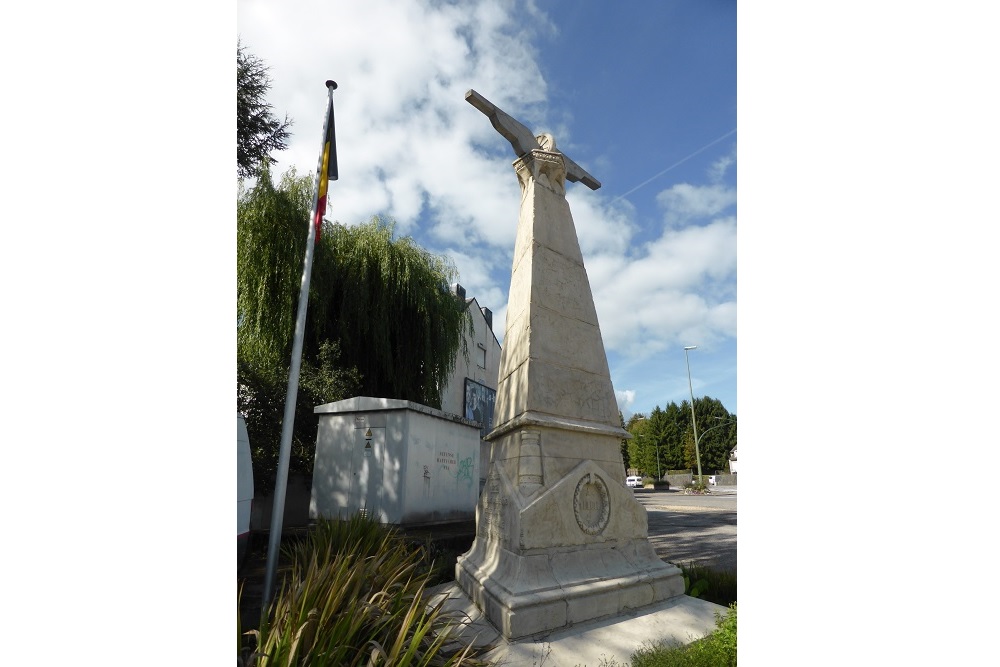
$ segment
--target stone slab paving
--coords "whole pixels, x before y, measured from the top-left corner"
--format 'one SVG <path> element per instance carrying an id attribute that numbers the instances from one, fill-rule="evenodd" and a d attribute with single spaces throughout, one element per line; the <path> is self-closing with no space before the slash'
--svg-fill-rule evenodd
<path id="1" fill-rule="evenodd" d="M 442 610 L 463 621 L 457 635 L 458 641 L 483 646 L 495 646 L 484 657 L 495 664 L 508 666 L 549 665 L 561 667 L 594 666 L 616 662 L 620 664 L 627 662 L 632 654 L 646 643 L 663 641 L 685 644 L 707 635 L 716 628 L 717 613 L 723 615 L 729 610 L 721 605 L 682 595 L 636 610 L 630 610 L 612 618 L 581 623 L 569 628 L 507 642 L 481 614 L 456 584 L 445 584 L 429 591 L 432 602 L 440 601 L 442 596 L 448 597 Z"/>

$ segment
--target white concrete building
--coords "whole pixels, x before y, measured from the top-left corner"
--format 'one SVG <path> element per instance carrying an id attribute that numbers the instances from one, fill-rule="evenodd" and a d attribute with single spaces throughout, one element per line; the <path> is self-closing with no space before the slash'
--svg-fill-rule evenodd
<path id="1" fill-rule="evenodd" d="M 319 420 L 309 512 L 310 518 L 348 516 L 360 512 L 377 515 L 382 522 L 408 525 L 474 520 L 476 505 L 489 465 L 490 445 L 482 439 L 491 429 L 501 349 L 492 329 L 492 313 L 473 298 L 466 299 L 464 289 L 456 284 L 453 291 L 466 302 L 472 317 L 473 333 L 466 336 L 468 360 L 460 351 L 454 369 L 442 392 L 442 410 L 402 400 L 371 397 L 356 397 L 315 407 Z"/>
<path id="2" fill-rule="evenodd" d="M 309 514 L 310 518 L 345 518 L 361 512 L 376 517 L 383 523 L 411 525 L 473 520 L 479 492 L 479 425 L 460 417 L 404 400 L 367 397 L 356 397 L 315 407 L 319 421 Z"/>

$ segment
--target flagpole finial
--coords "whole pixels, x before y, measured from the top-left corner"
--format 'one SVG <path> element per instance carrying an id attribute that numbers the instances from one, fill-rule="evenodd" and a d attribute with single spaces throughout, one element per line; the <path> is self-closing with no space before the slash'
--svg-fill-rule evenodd
<path id="1" fill-rule="evenodd" d="M 336 90 L 338 86 L 336 82 L 332 80 L 327 80 L 326 82 L 326 86 L 332 90 Z"/>

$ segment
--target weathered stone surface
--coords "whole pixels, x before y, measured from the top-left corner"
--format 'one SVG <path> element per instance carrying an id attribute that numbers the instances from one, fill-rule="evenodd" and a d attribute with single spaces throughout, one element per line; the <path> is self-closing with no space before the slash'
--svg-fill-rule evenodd
<path id="1" fill-rule="evenodd" d="M 471 550 L 458 558 L 455 580 L 506 639 L 522 637 L 624 612 L 683 594 L 683 582 L 679 569 L 660 560 L 648 540 L 646 511 L 625 486 L 619 442 L 628 434 L 622 429 L 590 285 L 565 192 L 568 164 L 580 169 L 556 150 L 552 136 L 540 136 L 537 149 L 530 146 L 525 129 L 479 96 L 471 100 L 521 152 L 513 165 L 523 190 L 495 409 L 490 469 L 477 509 L 477 534 Z"/>

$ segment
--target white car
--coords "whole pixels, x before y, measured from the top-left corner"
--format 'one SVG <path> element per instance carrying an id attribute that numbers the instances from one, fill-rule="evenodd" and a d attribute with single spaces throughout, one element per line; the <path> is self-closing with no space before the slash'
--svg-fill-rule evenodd
<path id="1" fill-rule="evenodd" d="M 637 476 L 628 476 L 625 482 L 626 486 L 630 488 L 642 487 L 642 481 L 641 477 Z"/>

